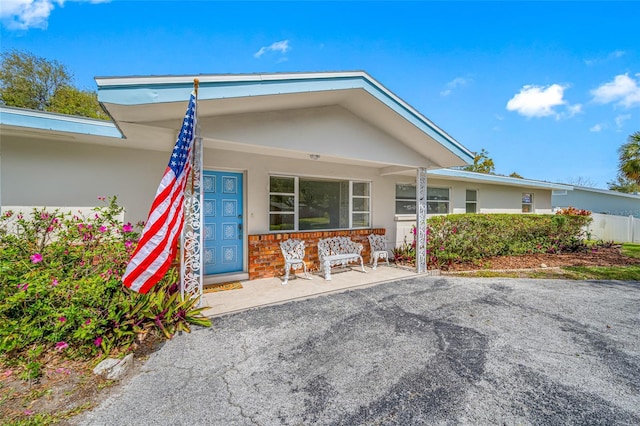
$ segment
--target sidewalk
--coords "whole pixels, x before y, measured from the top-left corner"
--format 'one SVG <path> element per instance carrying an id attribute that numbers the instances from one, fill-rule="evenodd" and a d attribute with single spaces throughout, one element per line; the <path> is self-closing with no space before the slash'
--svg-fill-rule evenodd
<path id="1" fill-rule="evenodd" d="M 326 281 L 322 275 L 316 273 L 310 274 L 311 280 L 305 279 L 302 272 L 297 273 L 297 278 L 291 277 L 287 285 L 282 284 L 283 280 L 279 277 L 267 278 L 241 282 L 243 288 L 203 294 L 203 306 L 209 308 L 202 312 L 205 316 L 214 317 L 238 312 L 253 308 L 284 303 L 289 301 L 308 298 L 342 291 L 353 288 L 364 287 L 404 278 L 415 277 L 416 273 L 411 270 L 385 265 L 379 265 L 375 271 L 365 265 L 366 274 L 356 267 L 349 269 L 333 269 L 332 274 L 332 281 Z"/>

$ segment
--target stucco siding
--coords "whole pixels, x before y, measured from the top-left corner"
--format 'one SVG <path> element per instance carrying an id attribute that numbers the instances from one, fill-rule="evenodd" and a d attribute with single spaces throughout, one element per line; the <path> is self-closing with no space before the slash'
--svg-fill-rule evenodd
<path id="1" fill-rule="evenodd" d="M 334 106 L 284 111 L 243 114 L 201 119 L 202 136 L 214 140 L 227 141 L 271 149 L 278 149 L 332 156 L 339 156 L 350 160 L 421 166 L 428 161 L 415 151 L 342 107 Z"/>
<path id="2" fill-rule="evenodd" d="M 551 203 L 551 190 L 521 188 L 508 186 L 481 184 L 473 182 L 457 181 L 440 179 L 428 178 L 428 187 L 450 188 L 450 213 L 466 213 L 466 190 L 478 190 L 477 195 L 478 199 L 477 203 L 478 213 L 522 213 L 522 193 L 534 193 L 534 213 L 543 214 L 552 212 Z"/>
<path id="3" fill-rule="evenodd" d="M 248 234 L 261 234 L 269 232 L 269 178 L 270 174 L 353 180 L 363 180 L 371 182 L 371 200 L 372 206 L 371 227 L 378 228 L 386 228 L 389 233 L 395 229 L 394 220 L 394 208 L 395 180 L 388 177 L 381 177 L 377 168 L 363 167 L 309 160 L 294 160 L 280 157 L 251 154 L 239 154 L 231 151 L 204 149 L 204 168 L 210 170 L 224 170 L 244 172 L 246 176 L 246 191 L 245 195 L 246 215 L 245 223 Z"/>
<path id="4" fill-rule="evenodd" d="M 167 163 L 168 153 L 82 144 L 57 140 L 32 140 L 24 138 L 3 137 L 2 146 L 1 182 L 2 206 L 66 206 L 89 207 L 101 205 L 98 196 L 117 196 L 119 204 L 126 208 L 125 220 L 134 223 L 140 220 L 146 220 L 150 206 Z"/>
<path id="5" fill-rule="evenodd" d="M 571 206 L 580 209 L 585 209 L 597 213 L 625 216 L 631 215 L 640 218 L 640 196 L 634 196 L 630 194 L 621 194 L 601 192 L 587 191 L 577 188 L 572 191 L 568 191 L 562 195 L 553 195 L 553 208 L 565 208 Z"/>
<path id="6" fill-rule="evenodd" d="M 534 214 L 552 214 L 551 201 L 551 190 L 522 188 L 509 186 L 495 185 L 472 182 L 433 178 L 429 177 L 427 181 L 427 187 L 448 188 L 450 196 L 450 206 L 449 213 L 458 214 L 466 213 L 466 190 L 477 190 L 477 213 L 522 213 L 522 193 L 533 193 L 534 201 Z M 396 246 L 400 246 L 406 241 L 410 243 L 413 239 L 412 228 L 415 224 L 415 215 L 395 215 L 394 231 L 388 231 L 389 241 L 393 241 Z M 411 179 L 396 178 L 395 183 L 414 183 Z"/>
<path id="7" fill-rule="evenodd" d="M 134 223 L 141 220 L 146 220 L 150 206 L 167 163 L 169 153 L 100 146 L 92 146 L 64 141 L 36 141 L 25 139 L 9 138 L 2 143 L 1 185 L 3 206 L 32 206 L 93 207 L 101 204 L 97 196 L 117 196 L 120 205 L 126 207 L 125 220 Z M 363 167 L 309 160 L 294 160 L 285 158 L 220 150 L 204 149 L 204 169 L 237 171 L 245 173 L 245 201 L 246 211 L 245 226 L 249 234 L 269 233 L 269 174 L 275 174 L 371 181 L 372 227 L 385 228 L 392 233 L 394 229 L 394 179 L 380 176 L 377 168 Z"/>

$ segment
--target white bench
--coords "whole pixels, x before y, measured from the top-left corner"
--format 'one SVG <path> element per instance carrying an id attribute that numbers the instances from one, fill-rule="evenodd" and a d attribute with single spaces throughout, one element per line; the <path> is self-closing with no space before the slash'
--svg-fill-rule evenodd
<path id="1" fill-rule="evenodd" d="M 350 263 L 358 262 L 359 261 L 363 272 L 365 272 L 363 261 L 361 254 L 364 245 L 353 241 L 348 237 L 331 237 L 333 238 L 320 239 L 318 243 L 318 253 L 320 264 L 320 269 L 324 271 L 325 280 L 331 280 L 331 267 L 339 265 L 346 266 Z"/>

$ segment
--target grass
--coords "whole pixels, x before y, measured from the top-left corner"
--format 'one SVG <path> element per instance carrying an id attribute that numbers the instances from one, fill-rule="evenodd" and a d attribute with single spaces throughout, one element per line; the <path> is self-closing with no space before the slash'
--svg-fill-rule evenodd
<path id="1" fill-rule="evenodd" d="M 627 256 L 631 257 L 640 258 L 640 244 L 630 243 L 624 243 L 622 246 L 622 253 Z"/>
<path id="2" fill-rule="evenodd" d="M 628 266 L 592 267 L 573 266 L 558 268 L 551 268 L 544 270 L 518 271 L 478 271 L 454 274 L 459 276 L 478 277 L 524 278 L 547 279 L 595 280 L 610 280 L 633 281 L 640 281 L 640 266 L 636 265 Z M 636 258 L 640 258 L 640 244 L 632 243 L 624 243 L 622 246 L 622 253 L 627 256 Z"/>

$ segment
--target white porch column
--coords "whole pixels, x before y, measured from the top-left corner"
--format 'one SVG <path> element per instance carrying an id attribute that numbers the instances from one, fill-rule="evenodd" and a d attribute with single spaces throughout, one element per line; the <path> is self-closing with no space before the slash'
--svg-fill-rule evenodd
<path id="1" fill-rule="evenodd" d="M 203 239 L 204 235 L 203 216 L 203 195 L 204 191 L 202 175 L 203 167 L 203 149 L 201 137 L 196 136 L 193 145 L 193 155 L 192 174 L 185 190 L 184 210 L 185 209 L 183 230 L 181 237 L 181 299 L 199 297 L 198 306 L 202 306 L 203 286 Z"/>
<path id="2" fill-rule="evenodd" d="M 427 255 L 426 251 L 427 247 L 427 237 L 426 233 L 427 229 L 427 225 L 426 221 L 427 217 L 427 169 L 422 167 L 417 169 L 416 188 L 416 222 L 417 220 L 416 226 L 417 230 L 416 235 L 416 273 L 427 273 Z"/>

